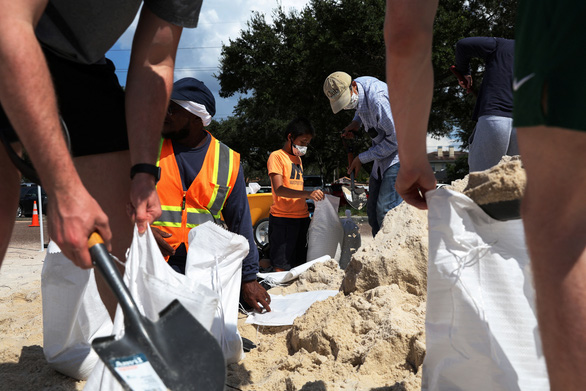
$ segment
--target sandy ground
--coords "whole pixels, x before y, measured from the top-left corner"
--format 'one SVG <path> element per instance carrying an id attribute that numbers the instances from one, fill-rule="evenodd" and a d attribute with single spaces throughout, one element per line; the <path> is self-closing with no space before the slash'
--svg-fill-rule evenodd
<path id="1" fill-rule="evenodd" d="M 389 237 L 406 236 L 395 240 L 404 244 L 413 241 L 409 234 L 403 234 L 404 219 L 411 219 L 414 211 L 405 209 L 400 216 L 400 223 L 394 228 L 389 224 L 373 239 L 365 219 L 359 225 L 363 243 L 345 273 L 332 261 L 323 268 L 309 271 L 307 275 L 291 286 L 274 288 L 269 292 L 279 294 L 321 289 L 341 289 L 341 293 L 314 307 L 293 326 L 260 328 L 253 325 L 244 324 L 245 316 L 240 316 L 240 333 L 258 345 L 243 361 L 228 367 L 227 389 L 254 390 L 420 390 L 421 371 L 417 371 L 425 350 L 423 333 L 425 278 L 411 276 L 402 281 L 390 279 L 392 269 L 399 275 L 409 269 L 418 269 L 410 263 L 401 266 L 401 250 L 390 245 Z M 41 287 L 40 278 L 45 252 L 39 250 L 40 244 L 23 241 L 13 235 L 0 275 L 0 390 L 82 390 L 85 383 L 60 374 L 49 367 L 43 355 Z M 427 229 L 420 221 L 414 234 L 422 241 L 421 232 Z M 387 256 L 393 252 L 399 261 L 386 265 Z M 414 256 L 406 254 L 403 258 L 411 260 Z"/>
<path id="2" fill-rule="evenodd" d="M 83 383 L 60 374 L 49 367 L 43 355 L 41 284 L 41 273 L 46 250 L 42 251 L 38 234 L 38 228 L 28 228 L 29 221 L 18 221 L 19 225 L 36 232 L 36 240 L 32 241 L 21 238 L 22 230 L 15 230 L 0 272 L 0 390 L 82 390 Z"/>
<path id="3" fill-rule="evenodd" d="M 424 328 L 427 278 L 427 212 L 418 210 L 403 203 L 387 214 L 380 232 L 373 238 L 365 219 L 359 224 L 363 245 L 356 251 L 345 271 L 333 260 L 314 265 L 289 286 L 271 288 L 270 294 L 285 294 L 315 290 L 339 290 L 338 294 L 314 305 L 291 326 L 261 327 L 245 323 L 245 315 L 239 316 L 239 332 L 257 345 L 242 361 L 228 366 L 226 390 L 299 391 L 415 391 L 421 389 L 421 367 L 425 353 L 425 332 Z M 45 251 L 41 251 L 37 228 L 28 228 L 29 221 L 18 221 L 0 273 L 0 390 L 82 390 L 85 383 L 60 374 L 49 367 L 43 355 L 41 284 L 40 280 Z M 464 191 L 466 180 L 456 182 L 455 190 Z"/>

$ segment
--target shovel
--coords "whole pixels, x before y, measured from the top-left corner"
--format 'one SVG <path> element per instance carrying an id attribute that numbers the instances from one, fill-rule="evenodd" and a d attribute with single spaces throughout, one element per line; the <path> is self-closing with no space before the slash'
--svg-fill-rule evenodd
<path id="1" fill-rule="evenodd" d="M 351 180 L 351 184 L 348 189 L 348 185 L 342 186 L 342 191 L 344 195 L 346 200 L 351 207 L 359 210 L 363 208 L 367 201 L 367 197 L 364 188 L 356 188 L 354 184 L 354 172 L 352 171 L 350 175 Z"/>
<path id="2" fill-rule="evenodd" d="M 347 185 L 342 186 L 342 191 L 347 202 L 352 208 L 359 210 L 363 208 L 367 201 L 367 197 L 364 188 L 357 189 L 354 184 L 354 170 L 350 174 L 351 184 L 349 189 Z M 348 161 L 349 167 L 354 159 L 354 155 L 353 153 L 354 147 L 352 142 L 354 137 L 353 133 L 348 140 L 342 139 L 344 145 L 347 151 L 348 157 Z"/>
<path id="3" fill-rule="evenodd" d="M 225 362 L 221 348 L 216 340 L 183 306 L 179 301 L 175 300 L 159 313 L 159 319 L 154 322 L 143 316 L 139 311 L 127 287 L 121 277 L 99 234 L 93 233 L 88 242 L 93 262 L 116 296 L 124 314 L 124 335 L 116 340 L 116 336 L 101 337 L 93 340 L 92 347 L 125 390 L 173 391 L 190 390 L 223 390 L 225 381 Z"/>

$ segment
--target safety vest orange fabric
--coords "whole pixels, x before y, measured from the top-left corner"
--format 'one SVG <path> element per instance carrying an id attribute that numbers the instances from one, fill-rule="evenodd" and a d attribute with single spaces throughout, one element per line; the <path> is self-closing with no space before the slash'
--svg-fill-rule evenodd
<path id="1" fill-rule="evenodd" d="M 161 177 L 156 187 L 160 200 L 162 213 L 159 219 L 152 225 L 173 235 L 169 238 L 164 239 L 175 249 L 183 242 L 188 248 L 188 234 L 191 229 L 207 221 L 213 221 L 221 219 L 221 211 L 235 184 L 238 174 L 240 163 L 240 155 L 210 135 L 211 139 L 203 164 L 197 176 L 187 191 L 183 190 L 181 178 L 173 149 L 171 140 L 162 140 L 159 158 L 157 164 L 161 169 Z"/>

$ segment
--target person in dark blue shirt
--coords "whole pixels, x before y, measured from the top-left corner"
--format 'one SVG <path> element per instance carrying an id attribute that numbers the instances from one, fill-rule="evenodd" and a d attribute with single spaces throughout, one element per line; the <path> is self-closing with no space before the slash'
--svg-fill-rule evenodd
<path id="1" fill-rule="evenodd" d="M 458 81 L 462 87 L 468 90 L 472 89 L 473 82 L 470 70 L 470 59 L 475 58 L 483 59 L 485 68 L 482 83 L 477 95 L 477 99 L 473 114 L 473 120 L 478 121 L 469 141 L 469 156 L 468 160 L 470 171 L 482 171 L 494 166 L 506 155 L 518 155 L 519 151 L 517 143 L 516 131 L 512 126 L 513 94 L 512 88 L 513 78 L 514 40 L 489 37 L 470 37 L 458 41 L 456 45 L 455 65 L 456 70 L 464 77 Z"/>
<path id="2" fill-rule="evenodd" d="M 162 133 L 163 138 L 170 141 L 183 188 L 183 200 L 193 196 L 194 192 L 188 191 L 200 173 L 206 175 L 202 168 L 212 142 L 218 143 L 205 129 L 215 112 L 215 99 L 209 90 L 201 81 L 191 78 L 185 78 L 175 82 Z M 259 255 L 254 239 L 246 188 L 242 167 L 238 163 L 236 180 L 224 203 L 221 213 L 229 231 L 242 235 L 248 240 L 250 249 L 248 254 L 243 261 L 242 270 L 242 297 L 246 303 L 259 312 L 263 309 L 270 311 L 270 294 L 257 282 L 256 275 L 259 270 Z M 165 221 L 153 223 L 162 228 L 152 227 L 155 237 L 164 256 L 169 256 L 168 264 L 176 271 L 184 275 L 187 252 L 185 243 L 176 244 L 182 240 L 172 237 L 172 233 L 164 231 Z M 167 191 L 160 184 L 164 182 L 165 169 L 162 169 L 161 183 L 156 187 L 163 204 L 165 197 L 160 191 Z M 213 215 L 204 213 L 205 217 L 216 220 Z M 208 196 L 195 194 L 195 200 Z M 166 240 L 173 242 L 174 246 L 170 245 Z"/>

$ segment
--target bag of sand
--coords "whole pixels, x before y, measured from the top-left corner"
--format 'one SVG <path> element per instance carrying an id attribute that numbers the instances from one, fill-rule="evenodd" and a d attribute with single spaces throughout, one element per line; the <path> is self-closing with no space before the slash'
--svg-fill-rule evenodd
<path id="1" fill-rule="evenodd" d="M 426 193 L 428 206 L 429 242 L 426 329 L 426 354 L 423 364 L 422 390 L 550 390 L 537 324 L 531 273 L 521 220 L 500 221 L 492 219 L 473 201 L 464 194 L 441 188 Z"/>

